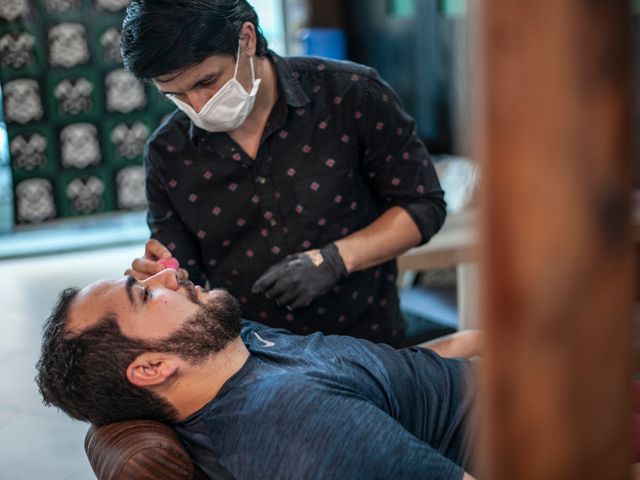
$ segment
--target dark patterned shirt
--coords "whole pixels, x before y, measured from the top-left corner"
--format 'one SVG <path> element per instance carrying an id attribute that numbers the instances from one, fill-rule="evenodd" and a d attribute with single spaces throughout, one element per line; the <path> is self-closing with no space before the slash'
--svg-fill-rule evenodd
<path id="1" fill-rule="evenodd" d="M 148 221 L 153 237 L 168 246 L 195 283 L 225 288 L 242 302 L 243 317 L 302 334 L 317 331 L 350 335 L 398 345 L 404 336 L 405 323 L 400 311 L 396 284 L 397 268 L 395 260 L 351 274 L 326 294 L 305 307 L 291 312 L 263 296 L 251 294 L 251 286 L 262 273 L 289 254 L 318 248 L 366 227 L 392 206 L 402 207 L 415 221 L 425 243 L 442 225 L 445 215 L 444 196 L 424 144 L 417 138 L 414 120 L 405 113 L 397 96 L 373 69 L 357 64 L 309 57 L 285 58 L 269 53 L 278 75 L 278 99 L 268 119 L 255 161 L 225 133 L 211 133 L 195 127 L 184 113 L 177 111 L 149 138 L 145 154 Z"/>

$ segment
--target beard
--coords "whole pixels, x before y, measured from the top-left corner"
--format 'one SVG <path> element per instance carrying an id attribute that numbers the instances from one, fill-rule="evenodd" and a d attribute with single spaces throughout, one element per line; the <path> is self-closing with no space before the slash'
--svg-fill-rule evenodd
<path id="1" fill-rule="evenodd" d="M 187 295 L 192 301 L 200 306 L 199 310 L 189 318 L 185 322 L 175 333 L 165 339 L 150 343 L 149 348 L 151 350 L 177 354 L 194 364 L 203 363 L 210 355 L 222 350 L 240 335 L 240 308 L 236 299 L 230 294 L 224 290 L 217 290 L 221 293 L 210 299 L 206 303 L 200 302 L 192 292 L 192 286 L 185 285 Z"/>

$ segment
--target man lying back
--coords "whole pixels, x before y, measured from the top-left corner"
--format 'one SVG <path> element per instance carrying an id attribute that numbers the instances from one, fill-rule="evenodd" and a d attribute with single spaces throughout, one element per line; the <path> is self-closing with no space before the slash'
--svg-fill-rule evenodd
<path id="1" fill-rule="evenodd" d="M 410 348 L 397 351 L 388 346 L 348 337 L 313 334 L 305 337 L 240 319 L 239 303 L 224 290 L 207 291 L 177 279 L 175 271 L 166 270 L 141 282 L 131 277 L 97 282 L 81 290 L 66 289 L 44 327 L 42 351 L 36 380 L 46 403 L 60 408 L 74 418 L 100 425 L 130 419 L 151 419 L 171 423 L 198 466 L 211 478 L 254 479 L 258 478 L 469 479 L 470 437 L 468 426 L 474 387 L 471 365 L 465 360 L 443 358 L 430 349 Z"/>

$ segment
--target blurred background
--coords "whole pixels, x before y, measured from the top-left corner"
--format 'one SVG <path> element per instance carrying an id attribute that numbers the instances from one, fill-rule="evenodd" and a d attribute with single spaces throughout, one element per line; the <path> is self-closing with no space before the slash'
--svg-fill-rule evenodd
<path id="1" fill-rule="evenodd" d="M 93 479 L 82 445 L 87 427 L 41 406 L 33 380 L 42 324 L 61 287 L 82 286 L 99 278 L 121 275 L 135 256 L 140 256 L 149 233 L 145 223 L 142 154 L 145 139 L 174 107 L 149 85 L 140 83 L 124 71 L 119 53 L 119 31 L 128 0 L 0 0 L 0 245 L 0 416 L 0 477 L 15 479 Z M 409 322 L 409 336 L 437 336 L 477 322 L 475 247 L 475 195 L 479 172 L 468 141 L 475 127 L 470 120 L 474 102 L 472 92 L 477 79 L 469 66 L 474 47 L 467 0 L 249 0 L 256 9 L 269 46 L 280 55 L 314 55 L 354 61 L 372 66 L 394 88 L 417 123 L 419 134 L 431 152 L 445 190 L 450 215 L 442 231 L 430 244 L 401 258 L 402 307 Z M 640 31 L 640 1 L 634 4 L 634 35 Z M 635 156 L 636 187 L 640 186 L 640 156 Z M 636 70 L 640 59 L 636 48 Z"/>

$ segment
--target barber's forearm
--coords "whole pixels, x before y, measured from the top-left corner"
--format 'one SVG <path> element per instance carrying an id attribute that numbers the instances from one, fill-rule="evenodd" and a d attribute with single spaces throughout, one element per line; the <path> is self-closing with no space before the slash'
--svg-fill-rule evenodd
<path id="1" fill-rule="evenodd" d="M 478 330 L 463 330 L 458 332 L 451 334 L 417 345 L 419 347 L 429 349 L 435 352 L 442 357 L 457 358 L 470 358 L 478 356 L 482 354 L 482 333 Z"/>
<path id="2" fill-rule="evenodd" d="M 348 272 L 359 271 L 374 266 L 392 259 L 403 253 L 410 248 L 419 244 L 422 238 L 420 231 L 411 217 L 405 210 L 399 207 L 393 207 L 384 213 L 377 219 L 366 227 L 354 233 L 335 242 Z"/>

